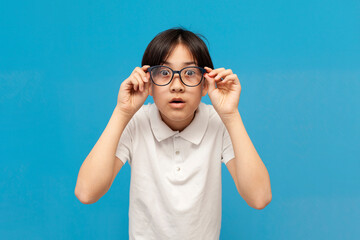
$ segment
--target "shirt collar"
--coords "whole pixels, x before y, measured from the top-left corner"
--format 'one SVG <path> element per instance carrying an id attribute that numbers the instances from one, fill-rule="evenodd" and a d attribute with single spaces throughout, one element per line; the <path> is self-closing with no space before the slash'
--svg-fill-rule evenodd
<path id="1" fill-rule="evenodd" d="M 204 135 L 208 125 L 209 116 L 209 112 L 207 107 L 205 103 L 200 102 L 200 103 L 195 113 L 195 117 L 191 123 L 181 132 L 177 131 L 174 131 L 163 122 L 160 115 L 159 111 L 155 104 L 151 104 L 149 112 L 150 122 L 151 128 L 154 135 L 159 142 L 175 135 L 177 135 L 197 145 L 200 143 Z"/>

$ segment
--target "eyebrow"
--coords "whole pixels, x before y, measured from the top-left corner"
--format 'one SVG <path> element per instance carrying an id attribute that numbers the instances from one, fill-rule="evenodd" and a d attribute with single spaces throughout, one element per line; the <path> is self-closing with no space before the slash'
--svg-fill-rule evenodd
<path id="1" fill-rule="evenodd" d="M 196 63 L 192 61 L 193 62 L 183 62 L 183 65 L 194 65 L 192 64 L 196 65 Z M 162 63 L 164 64 L 169 65 L 173 65 L 172 64 L 166 61 L 164 62 Z"/>

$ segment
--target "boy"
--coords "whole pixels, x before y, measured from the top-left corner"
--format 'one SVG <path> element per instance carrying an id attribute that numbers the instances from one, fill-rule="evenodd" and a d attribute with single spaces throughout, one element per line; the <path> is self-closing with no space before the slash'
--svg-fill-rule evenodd
<path id="1" fill-rule="evenodd" d="M 219 239 L 221 223 L 221 162 L 225 163 L 234 180 L 239 193 L 252 208 L 263 209 L 271 200 L 271 192 L 269 175 L 246 132 L 238 110 L 241 87 L 237 76 L 229 69 L 220 68 L 214 69 L 208 50 L 204 42 L 194 33 L 181 29 L 170 29 L 157 35 L 150 43 L 145 51 L 142 62 L 142 67 L 136 67 L 130 76 L 120 86 L 117 105 L 106 128 L 80 169 L 75 193 L 81 202 L 88 204 L 95 202 L 106 193 L 123 165 L 128 161 L 131 166 L 130 201 L 129 212 L 129 239 Z M 207 105 L 201 102 L 201 97 L 208 94 L 213 105 Z M 152 96 L 155 104 L 143 105 L 148 95 Z"/>

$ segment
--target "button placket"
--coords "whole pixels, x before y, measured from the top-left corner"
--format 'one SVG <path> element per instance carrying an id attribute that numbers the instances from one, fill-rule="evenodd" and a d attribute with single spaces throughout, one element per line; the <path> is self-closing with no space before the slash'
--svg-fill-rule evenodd
<path id="1" fill-rule="evenodd" d="M 178 135 L 175 135 L 173 139 L 174 143 L 174 170 L 175 174 L 180 174 L 180 173 L 182 169 L 182 161 L 180 147 L 181 141 Z"/>

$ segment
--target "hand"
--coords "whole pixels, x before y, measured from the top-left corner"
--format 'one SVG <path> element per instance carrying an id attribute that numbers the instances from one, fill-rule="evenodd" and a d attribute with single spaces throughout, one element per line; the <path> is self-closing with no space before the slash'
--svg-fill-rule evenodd
<path id="1" fill-rule="evenodd" d="M 215 109 L 222 118 L 230 116 L 238 111 L 238 106 L 240 95 L 241 90 L 241 86 L 238 78 L 236 74 L 233 74 L 232 70 L 230 69 L 219 68 L 214 70 L 208 67 L 205 67 L 207 73 L 204 75 L 208 85 L 208 94 L 213 105 Z"/>
<path id="2" fill-rule="evenodd" d="M 116 108 L 117 108 L 123 113 L 131 117 L 138 111 L 143 104 L 147 98 L 149 94 L 150 78 L 150 73 L 146 72 L 150 65 L 145 65 L 141 67 L 136 67 L 128 78 L 121 84 L 118 96 L 117 104 Z"/>

